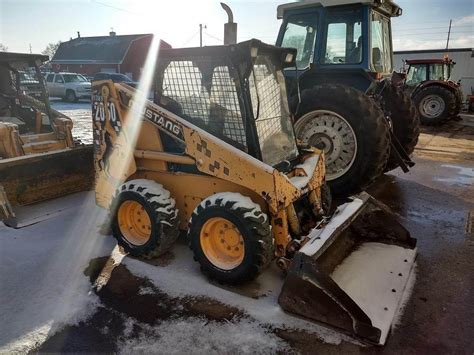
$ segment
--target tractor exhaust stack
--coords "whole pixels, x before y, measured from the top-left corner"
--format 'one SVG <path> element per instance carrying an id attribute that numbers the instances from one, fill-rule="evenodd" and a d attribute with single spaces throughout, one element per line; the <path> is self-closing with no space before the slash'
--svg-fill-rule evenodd
<path id="1" fill-rule="evenodd" d="M 236 44 L 237 42 L 237 23 L 233 23 L 233 15 L 232 11 L 228 5 L 222 2 L 221 1 L 221 6 L 226 12 L 228 16 L 228 23 L 224 23 L 224 45 Z"/>

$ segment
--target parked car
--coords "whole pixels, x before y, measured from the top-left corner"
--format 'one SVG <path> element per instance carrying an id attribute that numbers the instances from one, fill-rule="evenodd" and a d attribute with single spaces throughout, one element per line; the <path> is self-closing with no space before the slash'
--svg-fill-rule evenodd
<path id="1" fill-rule="evenodd" d="M 124 83 L 129 85 L 133 87 L 137 87 L 137 82 L 134 81 L 126 75 L 119 73 L 111 73 L 99 72 L 94 75 L 93 80 L 93 81 L 106 80 L 111 80 L 115 83 Z"/>
<path id="2" fill-rule="evenodd" d="M 60 97 L 69 102 L 76 102 L 80 99 L 90 99 L 91 95 L 91 83 L 83 75 L 75 73 L 51 73 L 46 76 L 46 85 L 50 96 Z"/>

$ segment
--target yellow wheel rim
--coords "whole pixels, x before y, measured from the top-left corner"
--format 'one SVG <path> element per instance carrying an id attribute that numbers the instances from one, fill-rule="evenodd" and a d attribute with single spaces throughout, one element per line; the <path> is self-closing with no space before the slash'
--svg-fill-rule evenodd
<path id="1" fill-rule="evenodd" d="M 132 200 L 127 200 L 121 204 L 117 213 L 118 222 L 121 233 L 129 243 L 139 246 L 144 245 L 150 239 L 151 233 L 151 221 L 149 215 L 140 203 Z"/>
<path id="2" fill-rule="evenodd" d="M 238 228 L 231 222 L 225 218 L 217 217 L 213 217 L 206 221 L 201 230 L 200 235 L 200 241 L 201 247 L 207 259 L 215 266 L 224 270 L 232 270 L 241 264 L 244 258 L 245 253 L 244 242 L 243 238 Z"/>

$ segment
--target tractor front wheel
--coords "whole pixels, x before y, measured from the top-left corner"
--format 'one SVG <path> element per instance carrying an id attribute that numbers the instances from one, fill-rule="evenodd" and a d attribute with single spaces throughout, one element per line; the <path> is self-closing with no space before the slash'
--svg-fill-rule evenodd
<path id="1" fill-rule="evenodd" d="M 195 209 L 189 222 L 188 233 L 189 242 L 195 258 L 199 263 L 203 272 L 211 278 L 223 283 L 232 284 L 237 284 L 254 279 L 270 262 L 274 257 L 273 240 L 267 216 L 261 210 L 259 205 L 255 203 L 249 198 L 236 193 L 218 193 L 206 199 Z"/>
<path id="2" fill-rule="evenodd" d="M 112 206 L 112 233 L 124 250 L 132 255 L 150 258 L 159 256 L 169 249 L 177 238 L 179 233 L 178 212 L 175 208 L 175 201 L 170 197 L 170 193 L 159 184 L 153 181 L 141 179 L 127 181 L 117 189 Z"/>
<path id="3" fill-rule="evenodd" d="M 302 91 L 301 96 L 301 103 L 296 117 L 295 132 L 298 140 L 305 144 L 324 150 L 326 161 L 326 179 L 332 193 L 338 196 L 345 196 L 364 189 L 382 174 L 388 159 L 390 144 L 389 128 L 382 111 L 372 99 L 363 93 L 348 86 L 334 84 L 330 85 L 321 85 Z"/>

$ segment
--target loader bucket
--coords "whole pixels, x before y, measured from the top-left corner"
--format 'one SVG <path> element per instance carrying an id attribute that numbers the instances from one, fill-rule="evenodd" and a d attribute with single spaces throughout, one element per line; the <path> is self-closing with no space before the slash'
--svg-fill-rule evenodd
<path id="1" fill-rule="evenodd" d="M 279 298 L 279 304 L 286 311 L 319 322 L 324 323 L 375 344 L 384 344 L 401 301 L 410 275 L 414 265 L 416 254 L 416 239 L 411 238 L 408 231 L 398 223 L 394 215 L 387 207 L 364 192 L 355 197 L 352 202 L 340 206 L 328 224 L 323 229 L 314 229 L 310 234 L 310 238 L 294 257 Z"/>

